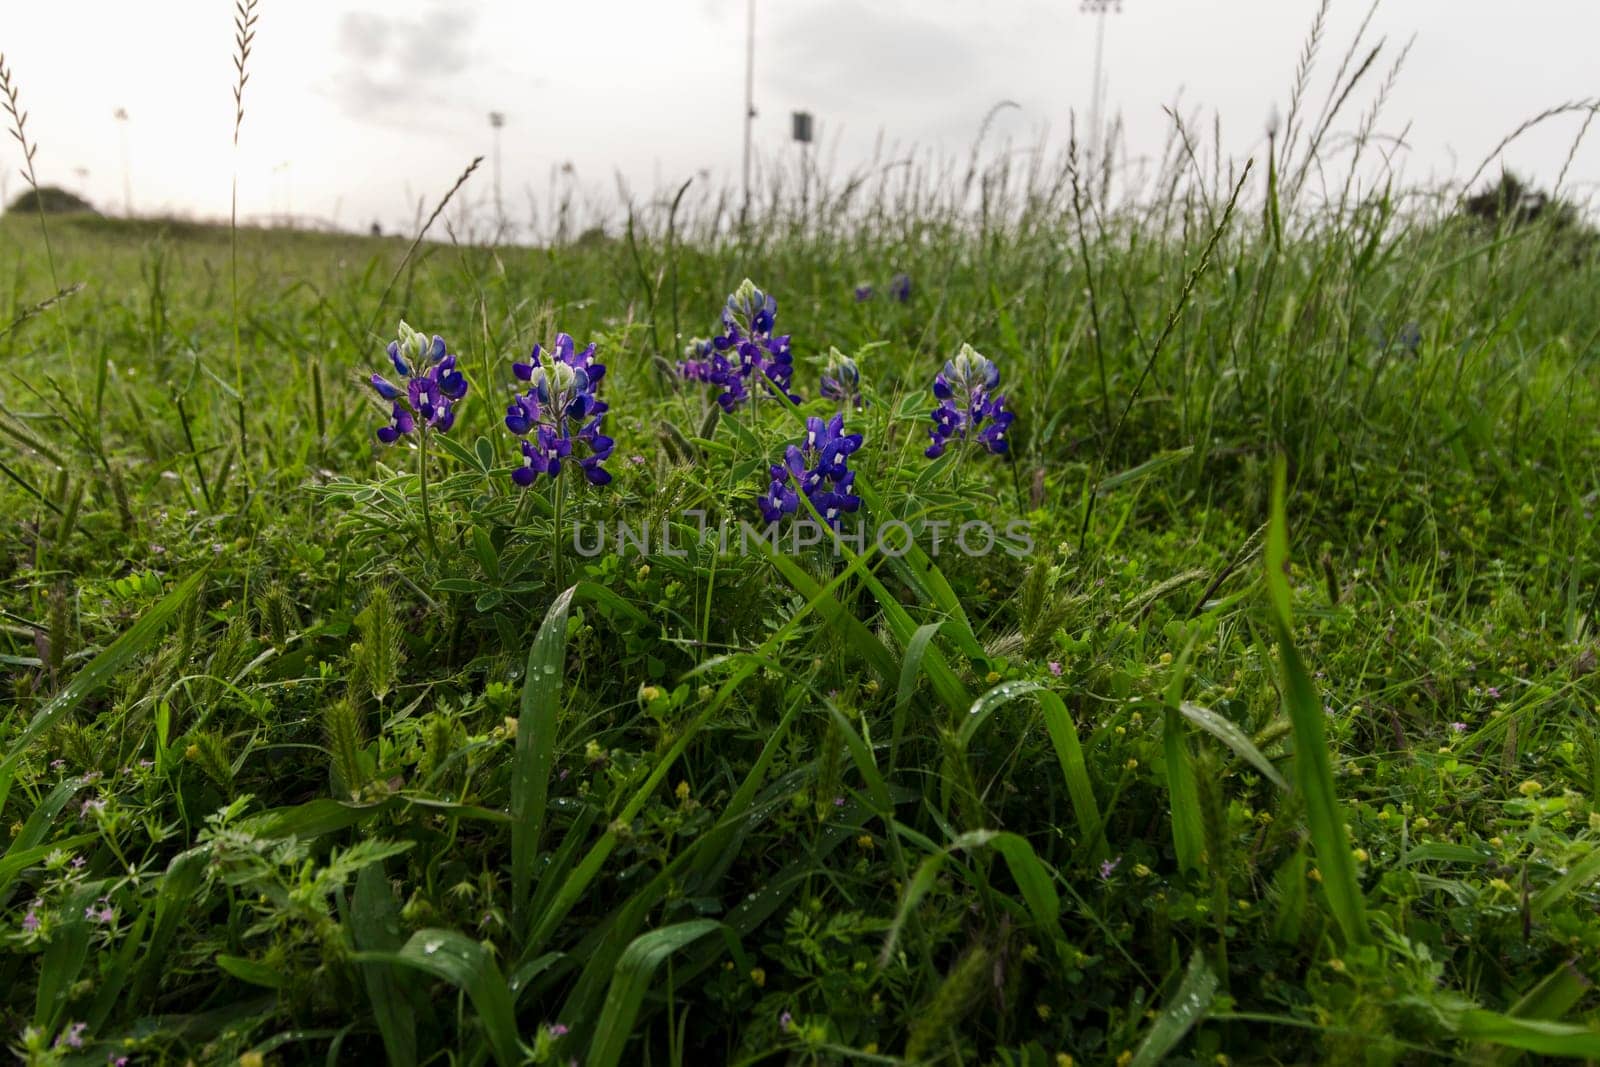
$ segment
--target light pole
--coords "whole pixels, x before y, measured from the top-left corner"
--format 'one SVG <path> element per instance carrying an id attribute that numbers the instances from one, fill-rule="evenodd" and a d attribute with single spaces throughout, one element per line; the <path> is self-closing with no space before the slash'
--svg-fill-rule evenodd
<path id="1" fill-rule="evenodd" d="M 497 111 L 490 111 L 488 118 L 493 132 L 494 191 L 496 214 L 497 232 L 503 230 L 505 221 L 503 210 L 501 175 L 501 131 L 505 123 L 505 115 Z"/>
<path id="2" fill-rule="evenodd" d="M 1096 15 L 1097 19 L 1094 72 L 1094 81 L 1092 89 L 1090 117 L 1090 128 L 1087 153 L 1089 169 L 1093 169 L 1101 147 L 1101 111 L 1103 100 L 1103 52 L 1107 12 L 1120 13 L 1122 9 L 1121 0 L 1082 0 L 1080 10 Z"/>
<path id="3" fill-rule="evenodd" d="M 753 72 L 755 0 L 747 0 L 747 34 L 743 157 L 743 204 L 741 212 L 741 225 L 747 219 L 750 205 L 753 121 L 757 113 L 753 101 Z"/>
<path id="4" fill-rule="evenodd" d="M 129 114 L 125 108 L 119 107 L 114 110 L 114 117 L 119 127 L 122 174 L 124 190 L 124 212 L 126 217 L 132 217 L 130 158 L 128 131 Z"/>

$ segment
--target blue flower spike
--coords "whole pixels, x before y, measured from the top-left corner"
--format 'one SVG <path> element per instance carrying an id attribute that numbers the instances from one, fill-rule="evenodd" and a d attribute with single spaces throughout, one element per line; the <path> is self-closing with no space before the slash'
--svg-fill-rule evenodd
<path id="1" fill-rule="evenodd" d="M 957 356 L 947 362 L 934 380 L 933 391 L 940 404 L 930 413 L 934 424 L 929 430 L 931 442 L 925 453 L 930 459 L 941 456 L 952 438 L 962 442 L 973 438 L 993 454 L 1007 454 L 1009 447 L 1009 431 L 1015 414 L 1005 409 L 1005 396 L 996 391 L 1000 379 L 999 370 L 992 361 L 978 353 L 969 344 L 964 344 Z"/>
<path id="2" fill-rule="evenodd" d="M 454 405 L 467 395 L 468 385 L 462 373 L 456 369 L 456 357 L 448 352 L 445 341 L 439 335 L 427 336 L 403 321 L 398 326 L 398 338 L 387 345 L 386 352 L 403 385 L 397 385 L 379 374 L 372 374 L 368 382 L 381 399 L 391 403 L 391 422 L 377 430 L 377 438 L 385 444 L 391 444 L 415 431 L 419 420 L 429 429 L 446 433 L 455 423 Z"/>
<path id="3" fill-rule="evenodd" d="M 587 482 L 596 485 L 608 484 L 613 476 L 602 466 L 612 453 L 615 442 L 601 431 L 608 405 L 595 394 L 607 368 L 595 359 L 596 345 L 592 343 L 580 351 L 569 334 L 559 333 L 549 351 L 535 343 L 528 362 L 513 363 L 513 372 L 517 379 L 530 384 L 526 394 L 514 394 L 504 419 L 507 430 L 520 437 L 523 462 L 511 475 L 519 486 L 532 486 L 540 475 L 559 477 L 564 461 L 570 464 L 576 443 L 585 446 L 577 463 Z"/>

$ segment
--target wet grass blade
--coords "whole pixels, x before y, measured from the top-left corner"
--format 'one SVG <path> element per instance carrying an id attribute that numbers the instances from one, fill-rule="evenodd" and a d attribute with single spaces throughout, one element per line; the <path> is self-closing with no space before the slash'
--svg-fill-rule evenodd
<path id="1" fill-rule="evenodd" d="M 1163 1062 L 1194 1025 L 1204 1017 L 1218 989 L 1218 980 L 1198 950 L 1192 956 L 1181 984 L 1151 1026 L 1131 1061 L 1130 1067 L 1152 1067 Z"/>
<path id="2" fill-rule="evenodd" d="M 410 1067 L 417 1062 L 416 1017 L 409 1004 L 395 968 L 381 963 L 369 963 L 361 966 L 363 980 L 389 1063 L 398 1067 Z M 350 926 L 358 950 L 397 951 L 402 947 L 400 914 L 382 864 L 377 862 L 361 869 L 358 874 L 350 908 Z"/>
<path id="3" fill-rule="evenodd" d="M 1187 720 L 1216 738 L 1248 762 L 1267 779 L 1281 789 L 1287 791 L 1291 786 L 1271 762 L 1239 727 L 1230 720 L 1210 709 L 1188 702 L 1183 702 L 1178 709 Z"/>
<path id="4" fill-rule="evenodd" d="M 201 571 L 192 575 L 145 612 L 143 616 L 74 676 L 71 682 L 42 708 L 13 742 L 4 760 L 0 762 L 0 813 L 4 812 L 5 804 L 16 769 L 34 741 L 60 719 L 102 688 L 133 659 L 153 643 L 169 621 L 198 590 L 206 572 Z"/>
<path id="5" fill-rule="evenodd" d="M 1323 707 L 1309 672 L 1301 661 L 1293 640 L 1285 495 L 1286 467 L 1280 456 L 1275 467 L 1272 508 L 1266 553 L 1266 583 L 1269 594 L 1271 619 L 1279 647 L 1284 697 L 1293 732 L 1295 785 L 1305 798 L 1311 837 L 1324 895 L 1346 942 L 1363 945 L 1371 939 L 1345 826 L 1345 821 L 1334 784 L 1332 763 L 1325 732 Z"/>
<path id="6" fill-rule="evenodd" d="M 1098 859 L 1104 848 L 1101 817 L 1075 724 L 1060 697 L 1039 682 L 1006 682 L 994 687 L 974 701 L 958 735 L 958 742 L 963 752 L 976 731 L 997 708 L 1024 695 L 1033 695 L 1039 703 L 1047 731 L 1056 754 L 1082 840 L 1094 859 Z"/>
<path id="7" fill-rule="evenodd" d="M 454 931 L 441 929 L 418 930 L 398 951 L 362 951 L 353 953 L 351 958 L 359 963 L 391 964 L 415 969 L 447 982 L 464 991 L 480 1017 L 494 1058 L 504 1067 L 515 1067 L 523 1061 L 511 995 L 505 981 L 488 950 L 482 945 Z"/>
<path id="8" fill-rule="evenodd" d="M 512 889 L 513 919 L 516 930 L 525 930 L 528 923 L 526 908 L 532 885 L 533 867 L 543 833 L 547 805 L 549 781 L 555 757 L 555 733 L 564 676 L 568 613 L 574 590 L 569 588 L 552 602 L 528 656 L 516 740 L 511 801 L 512 819 Z"/>
<path id="9" fill-rule="evenodd" d="M 621 1063 L 641 1005 L 657 969 L 670 955 L 699 938 L 720 928 L 720 924 L 711 920 L 696 920 L 656 929 L 633 940 L 620 958 L 604 1004 L 596 1022 L 595 1035 L 584 1062 L 591 1067 L 614 1067 Z"/>

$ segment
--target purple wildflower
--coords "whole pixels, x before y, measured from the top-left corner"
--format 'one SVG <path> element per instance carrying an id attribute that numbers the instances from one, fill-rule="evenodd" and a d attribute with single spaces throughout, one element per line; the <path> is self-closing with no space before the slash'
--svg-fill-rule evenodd
<path id="1" fill-rule="evenodd" d="M 1501 694 L 1498 688 L 1494 686 L 1490 686 L 1486 688 L 1485 693 L 1489 699 L 1498 701 L 1501 697 Z"/>
<path id="2" fill-rule="evenodd" d="M 835 348 L 830 350 L 829 357 L 821 373 L 821 393 L 823 397 L 837 401 L 843 406 L 859 408 L 863 405 L 860 389 L 859 370 L 854 359 Z"/>
<path id="3" fill-rule="evenodd" d="M 36 911 L 31 906 L 23 918 L 21 924 L 21 929 L 26 933 L 34 933 L 38 931 L 41 925 L 41 921 Z"/>
<path id="4" fill-rule="evenodd" d="M 564 1024 L 558 1022 L 548 1026 L 547 1031 L 552 1038 L 559 1038 L 565 1036 L 570 1032 L 569 1027 Z"/>
<path id="5" fill-rule="evenodd" d="M 448 352 L 444 340 L 438 335 L 429 338 L 402 321 L 398 327 L 399 339 L 390 342 L 385 351 L 404 385 L 398 386 L 375 372 L 369 379 L 369 384 L 382 399 L 391 403 L 391 424 L 378 428 L 377 437 L 382 443 L 391 444 L 415 430 L 418 418 L 428 428 L 441 432 L 449 431 L 454 421 L 453 404 L 466 396 L 468 386 L 463 374 L 456 369 L 456 357 Z"/>
<path id="6" fill-rule="evenodd" d="M 592 343 L 579 352 L 569 334 L 559 333 L 548 353 L 537 344 L 532 349 L 529 363 L 515 363 L 512 370 L 518 379 L 532 383 L 528 393 L 513 397 L 505 418 L 506 428 L 520 437 L 524 463 L 512 473 L 513 481 L 524 487 L 532 485 L 540 474 L 558 478 L 563 460 L 572 456 L 574 442 L 582 442 L 586 453 L 577 463 L 590 484 L 605 485 L 612 479 L 602 465 L 610 456 L 615 442 L 600 431 L 608 405 L 596 396 L 596 389 L 606 374 L 605 365 L 595 361 L 596 345 Z"/>
<path id="7" fill-rule="evenodd" d="M 789 335 L 773 335 L 777 305 L 776 299 L 746 279 L 728 299 L 722 314 L 723 333 L 709 342 L 709 351 L 696 344 L 696 357 L 680 363 L 680 370 L 686 378 L 718 385 L 723 390 L 716 399 L 725 412 L 730 412 L 755 395 L 747 382 L 756 375 L 770 392 L 783 394 L 793 403 L 801 399 L 788 391 L 794 370 Z"/>
<path id="8" fill-rule="evenodd" d="M 84 1046 L 84 1034 L 88 1027 L 87 1022 L 73 1022 L 57 1038 L 56 1046 L 80 1049 Z"/>
<path id="9" fill-rule="evenodd" d="M 1448 725 L 1452 732 L 1459 734 L 1466 732 L 1468 728 L 1467 724 L 1463 722 L 1453 722 Z"/>
<path id="10" fill-rule="evenodd" d="M 868 283 L 863 283 L 855 286 L 854 291 L 854 298 L 857 303 L 864 302 L 870 300 L 874 297 L 875 293 L 874 287 Z"/>
<path id="11" fill-rule="evenodd" d="M 934 380 L 933 391 L 940 404 L 931 414 L 934 424 L 930 429 L 931 443 L 925 454 L 932 459 L 944 454 L 948 440 L 952 437 L 965 442 L 971 434 L 988 450 L 997 454 L 1005 454 L 1010 446 L 1006 436 L 1015 415 L 1005 409 L 1004 394 L 990 392 L 999 384 L 999 370 L 991 361 L 965 344 L 956 357 L 946 363 Z"/>
<path id="12" fill-rule="evenodd" d="M 1057 661 L 1049 661 L 1048 668 L 1051 674 L 1056 677 L 1061 677 L 1063 673 L 1063 666 L 1061 662 Z"/>
<path id="13" fill-rule="evenodd" d="M 912 284 L 909 275 L 905 273 L 897 273 L 893 277 L 890 284 L 890 292 L 892 297 L 899 302 L 905 303 L 910 300 L 912 293 Z"/>
<path id="14" fill-rule="evenodd" d="M 1115 858 L 1103 861 L 1100 865 L 1099 869 L 1099 873 L 1102 880 L 1108 880 L 1121 863 L 1122 859 L 1121 854 Z"/>
<path id="15" fill-rule="evenodd" d="M 786 1033 L 790 1030 L 793 1020 L 792 1014 L 786 1010 L 779 1015 L 778 1023 L 781 1031 Z"/>
<path id="16" fill-rule="evenodd" d="M 848 457 L 861 447 L 862 435 L 843 433 L 843 414 L 837 414 L 826 422 L 816 416 L 807 419 L 807 431 L 803 446 L 788 445 L 783 464 L 770 466 L 771 483 L 759 503 L 766 522 L 777 522 L 784 514 L 796 514 L 800 509 L 800 498 L 803 494 L 828 525 L 837 528 L 841 513 L 857 511 L 861 499 L 851 492 L 854 474 L 848 467 Z"/>

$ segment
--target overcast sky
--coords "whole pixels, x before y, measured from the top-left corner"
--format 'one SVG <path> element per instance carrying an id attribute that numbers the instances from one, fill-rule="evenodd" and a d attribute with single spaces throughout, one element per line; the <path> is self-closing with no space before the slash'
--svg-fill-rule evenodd
<path id="1" fill-rule="evenodd" d="M 713 182 L 739 182 L 746 0 L 381 0 L 262 0 L 238 160 L 242 215 L 285 210 L 351 227 L 409 225 L 419 196 L 435 201 L 473 155 L 492 151 L 487 112 L 504 111 L 503 188 L 508 213 L 526 217 L 529 192 L 543 199 L 554 165 L 570 162 L 586 186 L 610 197 L 619 171 L 638 196 L 707 171 Z M 792 108 L 814 111 L 822 144 L 844 170 L 870 156 L 875 140 L 964 154 L 988 108 L 1004 98 L 1022 105 L 999 116 L 991 136 L 1031 144 L 1046 129 L 1063 139 L 1071 112 L 1088 113 L 1096 19 L 1068 0 L 756 0 L 757 150 L 782 159 Z M 104 209 L 122 210 L 121 132 L 127 134 L 134 210 L 226 216 L 232 169 L 232 4 L 226 0 L 57 0 L 39 4 L 13 0 L 0 9 L 0 46 L 29 113 L 41 180 L 79 190 Z M 1340 128 L 1351 131 L 1398 49 L 1416 38 L 1379 128 L 1407 138 L 1400 160 L 1413 181 L 1465 176 L 1520 121 L 1555 103 L 1600 95 L 1600 5 L 1591 0 L 1544 0 L 1513 6 L 1488 0 L 1386 0 L 1369 31 L 1388 45 Z M 1200 115 L 1209 138 L 1213 113 L 1220 114 L 1225 148 L 1241 156 L 1257 149 L 1274 103 L 1283 110 L 1316 0 L 1129 0 L 1106 20 L 1105 63 L 1109 110 L 1123 116 L 1131 156 L 1159 153 L 1169 127 L 1163 104 Z M 1554 182 L 1582 117 L 1558 119 L 1516 143 L 1505 158 L 1544 185 Z M 1314 84 L 1316 105 L 1367 6 L 1365 0 L 1334 0 Z M 1600 181 L 1599 129 L 1573 162 L 1567 185 L 1584 196 Z M 7 194 L 19 192 L 15 144 L 0 144 Z M 492 196 L 492 170 L 487 161 L 473 191 Z M 131 115 L 124 132 L 112 116 L 119 106 Z"/>

